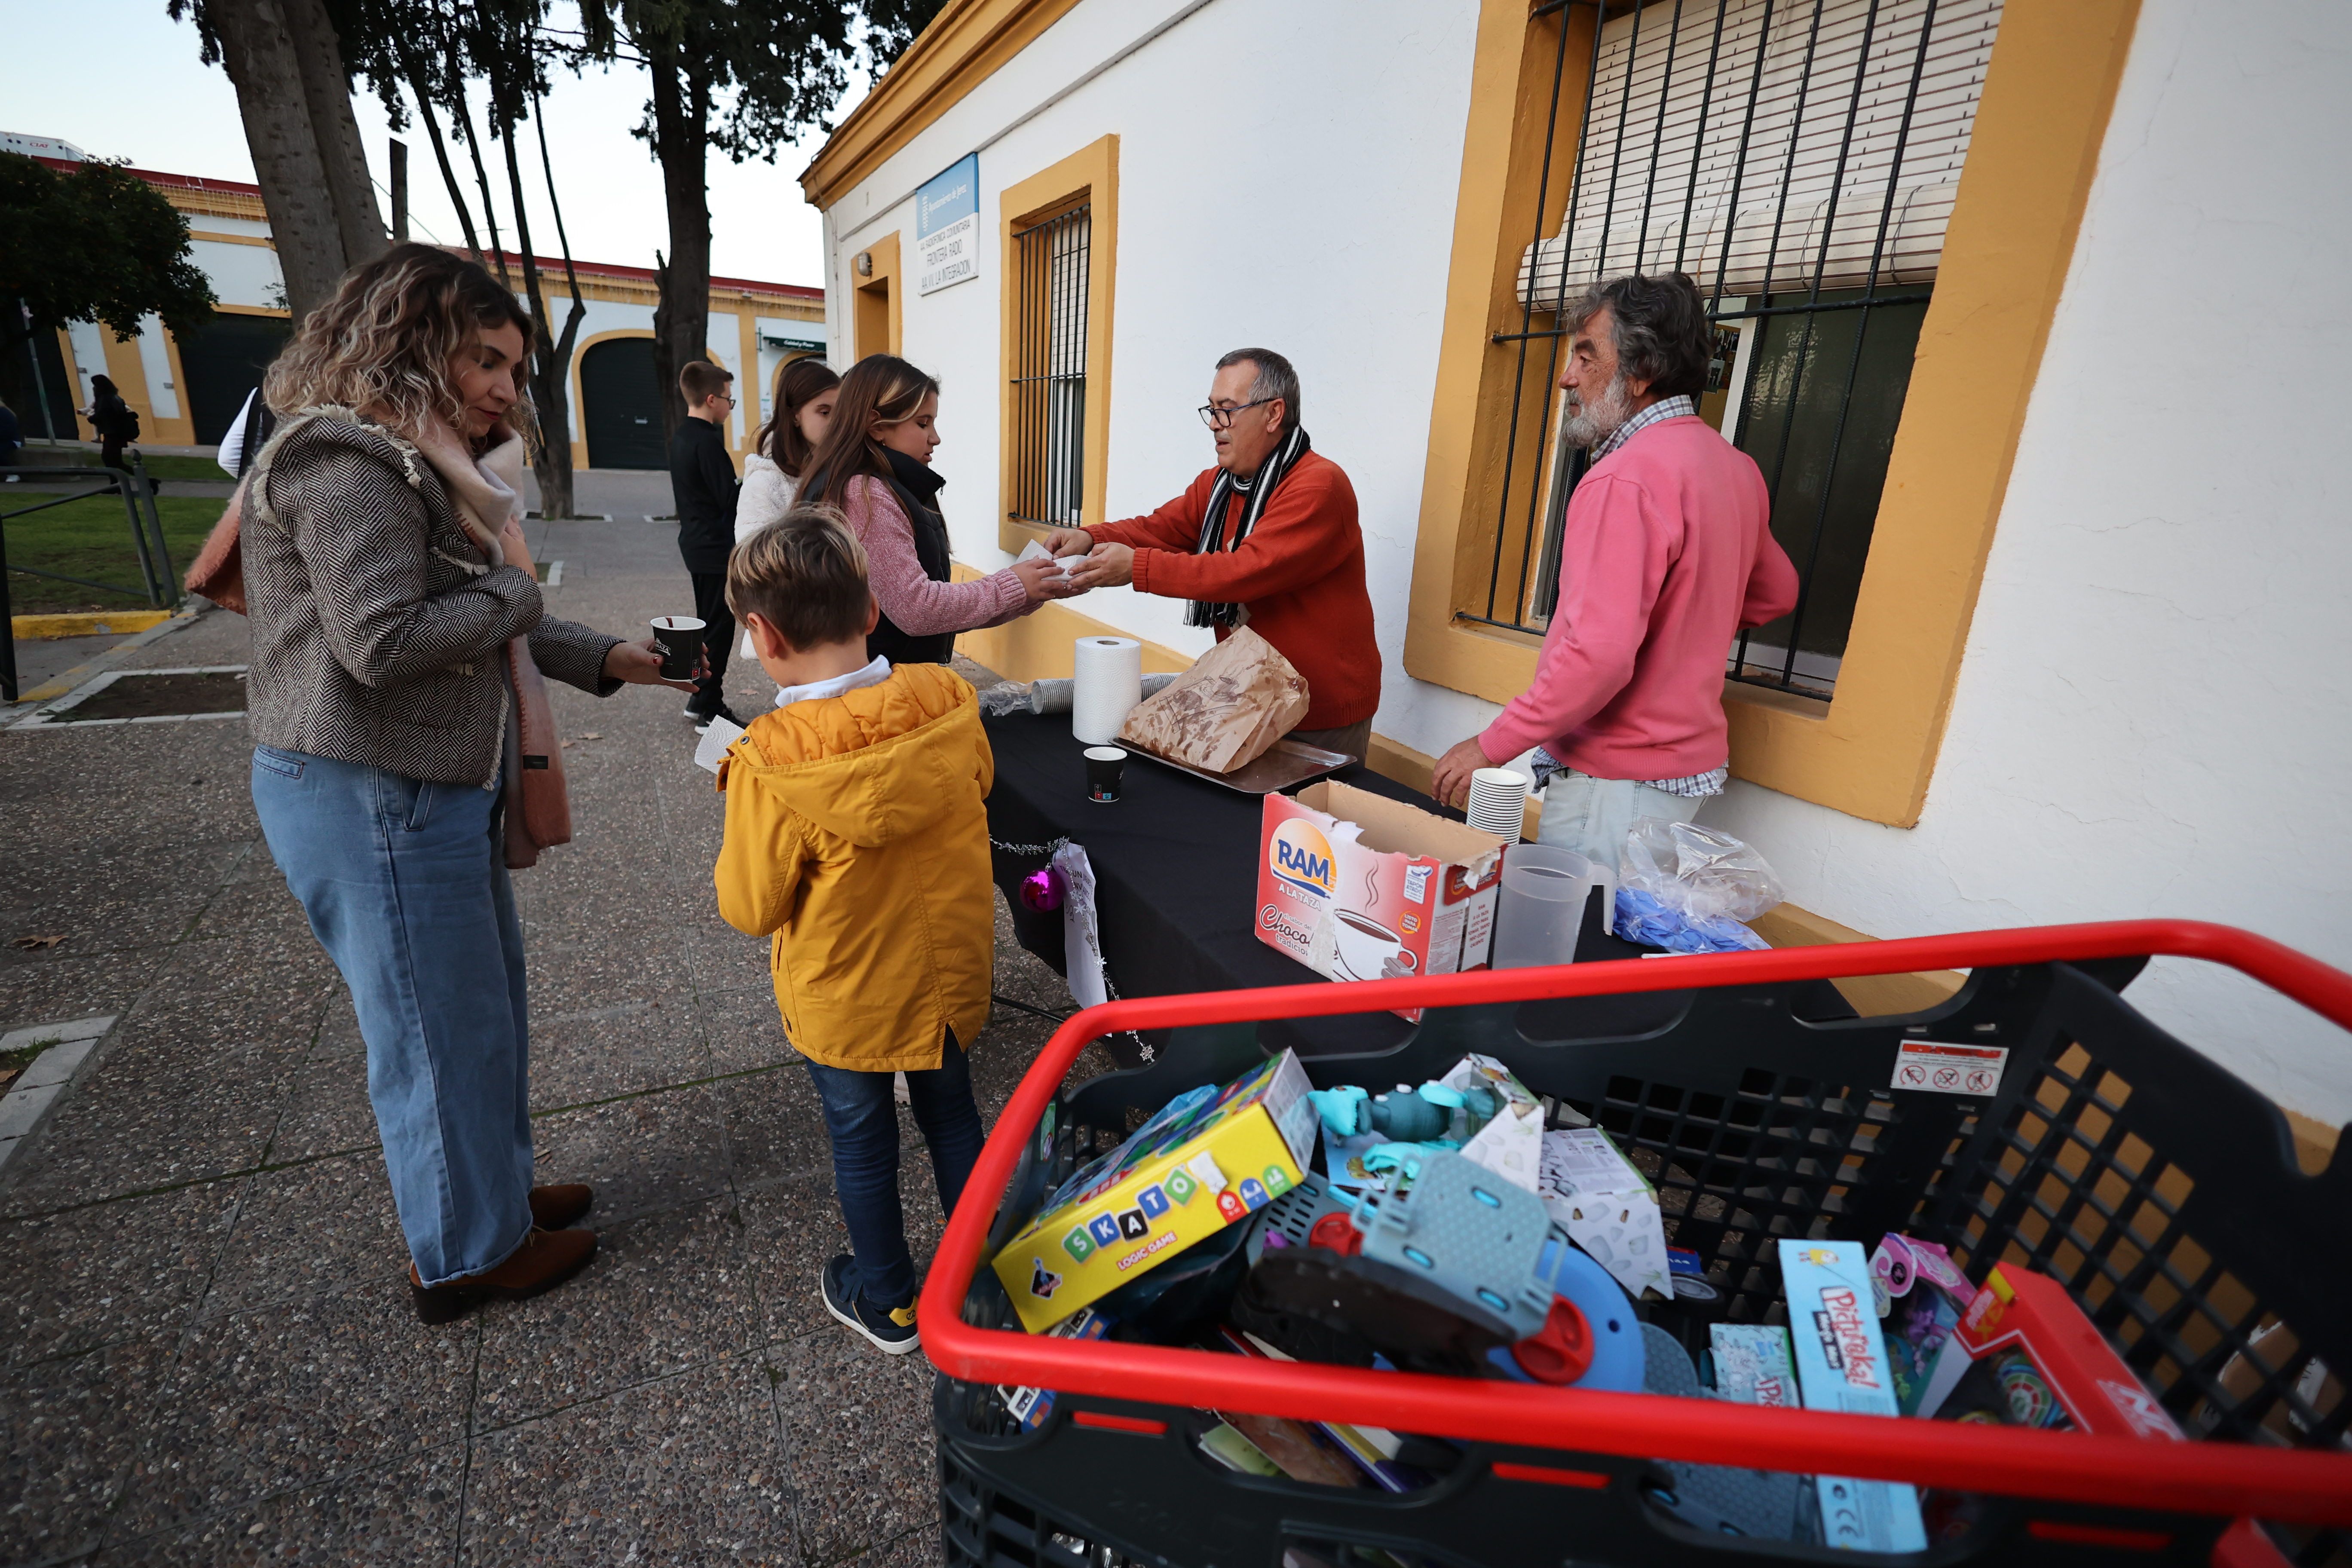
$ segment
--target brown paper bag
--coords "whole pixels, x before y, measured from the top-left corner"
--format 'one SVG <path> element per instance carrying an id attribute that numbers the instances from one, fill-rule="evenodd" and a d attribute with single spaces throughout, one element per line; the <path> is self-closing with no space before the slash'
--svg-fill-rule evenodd
<path id="1" fill-rule="evenodd" d="M 1256 759 L 1301 721 L 1310 706 L 1307 680 L 1263 637 L 1245 626 L 1239 628 L 1165 688 L 1130 711 L 1118 738 L 1155 753 L 1209 772 L 1229 773 Z"/>

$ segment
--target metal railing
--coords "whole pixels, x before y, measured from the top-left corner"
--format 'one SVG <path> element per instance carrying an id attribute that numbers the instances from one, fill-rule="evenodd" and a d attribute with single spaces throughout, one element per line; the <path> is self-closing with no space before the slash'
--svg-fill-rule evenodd
<path id="1" fill-rule="evenodd" d="M 1044 528 L 1080 525 L 1083 488 L 1091 221 L 1090 201 L 1048 217 L 1013 236 L 1015 313 L 1013 372 L 1008 389 L 1013 455 L 1006 507 L 1010 519 Z"/>
<path id="2" fill-rule="evenodd" d="M 153 608 L 177 608 L 182 595 L 143 462 L 134 456 L 129 471 L 110 468 L 0 467 L 0 477 L 14 477 L 30 485 L 62 480 L 82 487 L 50 496 L 44 491 L 7 492 L 12 500 L 16 493 L 45 494 L 43 500 L 0 510 L 0 700 L 14 702 L 20 699 L 14 644 L 14 619 L 8 580 L 11 574 L 44 578 L 145 601 Z M 136 587 L 11 563 L 6 555 L 5 524 L 26 516 L 110 492 L 121 497 L 131 545 L 143 585 Z"/>
<path id="3" fill-rule="evenodd" d="M 1461 619 L 1540 634 L 1554 611 L 1567 501 L 1585 467 L 1583 452 L 1562 447 L 1556 384 L 1568 345 L 1559 311 L 1592 281 L 1630 272 L 1689 272 L 1705 295 L 1719 346 L 1699 411 L 1759 463 L 1771 493 L 1773 531 L 1800 570 L 1801 597 L 1791 615 L 1740 637 L 1727 664 L 1731 678 L 1820 697 L 1830 694 L 1843 656 L 1899 415 L 2001 0 L 1552 0 L 1530 7 L 1530 26 L 1549 29 L 1551 91 L 1538 167 L 1534 225 L 1519 268 L 1517 329 L 1491 336 L 1516 355 L 1486 584 Z"/>

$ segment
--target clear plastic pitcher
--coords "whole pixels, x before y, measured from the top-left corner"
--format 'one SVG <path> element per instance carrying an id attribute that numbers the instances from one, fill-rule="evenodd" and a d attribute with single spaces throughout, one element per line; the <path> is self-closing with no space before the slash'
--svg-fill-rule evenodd
<path id="1" fill-rule="evenodd" d="M 1520 843 L 1505 849 L 1491 961 L 1496 970 L 1573 963 L 1590 894 L 1596 887 L 1603 890 L 1602 919 L 1605 929 L 1613 907 L 1616 872 L 1574 852 L 1538 843 Z"/>

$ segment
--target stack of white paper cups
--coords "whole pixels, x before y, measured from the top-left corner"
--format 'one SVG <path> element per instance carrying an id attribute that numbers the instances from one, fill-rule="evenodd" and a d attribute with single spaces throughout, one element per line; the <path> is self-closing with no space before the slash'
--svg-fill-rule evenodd
<path id="1" fill-rule="evenodd" d="M 1531 788 L 1528 777 L 1511 770 L 1489 767 L 1474 771 L 1466 812 L 1469 825 L 1482 832 L 1492 834 L 1514 844 L 1521 840 L 1524 828 L 1524 808 Z"/>
<path id="2" fill-rule="evenodd" d="M 1129 713 L 1141 700 L 1140 644 L 1137 639 L 1113 637 L 1090 637 L 1076 639 L 1072 700 L 1073 735 L 1088 745 L 1104 745 L 1115 741 Z"/>

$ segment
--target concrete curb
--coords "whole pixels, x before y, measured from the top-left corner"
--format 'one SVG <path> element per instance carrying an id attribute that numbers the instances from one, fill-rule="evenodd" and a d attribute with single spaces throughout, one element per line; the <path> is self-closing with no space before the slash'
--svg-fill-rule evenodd
<path id="1" fill-rule="evenodd" d="M 16 1153 L 31 1140 L 118 1018 L 119 1014 L 16 1029 L 0 1037 L 0 1053 L 44 1041 L 55 1041 L 40 1053 L 0 1100 L 0 1172 L 4 1172 Z"/>
<path id="2" fill-rule="evenodd" d="M 116 634 L 131 635 L 142 632 L 172 618 L 173 612 L 158 610 L 115 613 L 97 612 L 17 615 L 12 617 L 13 636 L 18 640 L 45 640 L 83 636 Z"/>
<path id="3" fill-rule="evenodd" d="M 47 703 L 72 694 L 98 676 L 111 670 L 146 646 L 190 625 L 215 607 L 207 601 L 192 598 L 183 608 L 165 620 L 28 691 L 23 692 L 13 709 L 0 710 L 0 728 L 11 728 L 38 716 Z"/>

